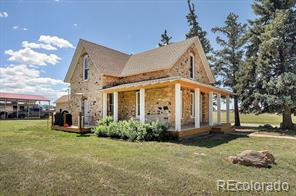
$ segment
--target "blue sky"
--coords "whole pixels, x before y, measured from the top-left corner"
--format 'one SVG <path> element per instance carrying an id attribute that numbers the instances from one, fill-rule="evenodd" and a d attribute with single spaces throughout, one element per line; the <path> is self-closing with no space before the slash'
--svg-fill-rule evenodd
<path id="1" fill-rule="evenodd" d="M 62 83 L 80 37 L 127 53 L 135 53 L 156 47 L 160 39 L 160 35 L 166 28 L 174 41 L 179 41 L 185 39 L 185 35 L 188 30 L 186 16 L 188 9 L 186 0 L 164 0 L 160 1 L 154 0 L 103 1 L 99 0 L 74 1 L 58 0 L 20 0 L 16 1 L 12 0 L 6 1 L 0 0 L 0 91 L 40 94 L 46 95 L 53 100 L 65 92 L 66 86 Z M 213 47 L 217 48 L 214 34 L 210 31 L 212 27 L 223 25 L 226 16 L 231 12 L 239 14 L 241 23 L 254 17 L 251 7 L 253 1 L 247 0 L 195 0 L 198 18 L 202 28 L 208 32 L 208 36 Z"/>

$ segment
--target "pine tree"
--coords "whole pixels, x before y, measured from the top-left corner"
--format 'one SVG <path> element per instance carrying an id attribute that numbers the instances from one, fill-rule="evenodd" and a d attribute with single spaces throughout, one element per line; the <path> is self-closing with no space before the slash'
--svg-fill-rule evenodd
<path id="1" fill-rule="evenodd" d="M 171 44 L 170 40 L 173 38 L 171 37 L 167 34 L 167 31 L 166 28 L 163 34 L 161 34 L 161 42 L 158 44 L 159 46 L 160 47 Z"/>
<path id="2" fill-rule="evenodd" d="M 249 43 L 247 50 L 247 60 L 245 65 L 242 70 L 243 74 L 240 83 L 239 88 L 242 95 L 241 109 L 245 112 L 255 112 L 259 114 L 267 112 L 272 113 L 281 113 L 283 118 L 280 126 L 284 129 L 294 129 L 291 115 L 296 109 L 296 17 L 295 0 L 257 0 L 253 5 L 253 11 L 258 17 L 250 22 Z"/>
<path id="3" fill-rule="evenodd" d="M 215 62 L 215 71 L 217 77 L 221 79 L 221 85 L 230 88 L 235 93 L 237 93 L 237 89 L 236 86 L 238 82 L 239 72 L 240 68 L 242 64 L 244 53 L 244 44 L 247 42 L 244 36 L 246 31 L 246 24 L 242 24 L 237 21 L 238 16 L 231 12 L 227 17 L 225 21 L 225 25 L 222 27 L 216 27 L 211 30 L 215 33 L 222 33 L 223 39 L 219 36 L 215 39 L 220 46 L 220 50 L 214 52 L 215 59 L 214 64 Z M 235 122 L 235 126 L 240 126 L 239 110 L 238 105 L 238 95 L 234 95 L 234 100 Z"/>
<path id="4" fill-rule="evenodd" d="M 191 0 L 188 0 L 188 4 L 189 12 L 186 17 L 190 28 L 189 31 L 186 35 L 186 39 L 192 38 L 193 37 L 198 36 L 201 43 L 203 47 L 205 53 L 208 54 L 211 50 L 211 46 L 209 41 L 206 37 L 207 34 L 206 31 L 203 31 L 199 24 L 197 19 L 197 15 L 195 13 L 195 7 L 194 3 L 191 3 Z"/>

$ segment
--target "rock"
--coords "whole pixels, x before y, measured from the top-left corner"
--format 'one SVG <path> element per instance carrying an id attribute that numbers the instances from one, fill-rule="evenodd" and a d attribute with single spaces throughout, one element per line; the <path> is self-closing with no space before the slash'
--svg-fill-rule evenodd
<path id="1" fill-rule="evenodd" d="M 237 164 L 238 163 L 237 156 L 229 156 L 228 159 L 229 162 L 233 164 Z"/>
<path id="2" fill-rule="evenodd" d="M 264 167 L 271 167 L 272 164 L 275 164 L 275 159 L 273 155 L 268 151 L 267 150 L 261 151 L 250 150 L 246 150 L 236 155 L 238 156 L 229 156 L 228 159 L 232 164 L 238 164 L 247 166 Z"/>
<path id="3" fill-rule="evenodd" d="M 265 150 L 261 151 L 258 151 L 261 153 L 265 155 L 266 159 L 269 164 L 277 164 L 275 162 L 275 158 L 274 157 L 269 151 Z"/>

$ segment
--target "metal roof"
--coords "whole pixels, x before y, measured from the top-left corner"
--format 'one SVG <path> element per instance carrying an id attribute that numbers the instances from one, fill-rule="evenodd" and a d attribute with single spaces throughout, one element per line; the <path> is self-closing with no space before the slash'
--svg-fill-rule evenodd
<path id="1" fill-rule="evenodd" d="M 49 99 L 44 96 L 36 95 L 21 94 L 11 93 L 0 92 L 0 99 L 17 100 L 24 100 L 41 101 L 50 101 Z"/>

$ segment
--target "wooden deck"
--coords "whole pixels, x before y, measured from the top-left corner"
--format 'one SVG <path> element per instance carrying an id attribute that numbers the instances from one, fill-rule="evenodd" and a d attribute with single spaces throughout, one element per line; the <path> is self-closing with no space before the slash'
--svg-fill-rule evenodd
<path id="1" fill-rule="evenodd" d="M 82 134 L 86 133 L 90 133 L 91 132 L 91 128 L 93 127 L 86 127 L 78 129 L 80 128 L 77 126 L 64 127 L 62 126 L 53 125 L 51 128 L 51 129 L 61 131 L 67 132 L 78 133 Z"/>

